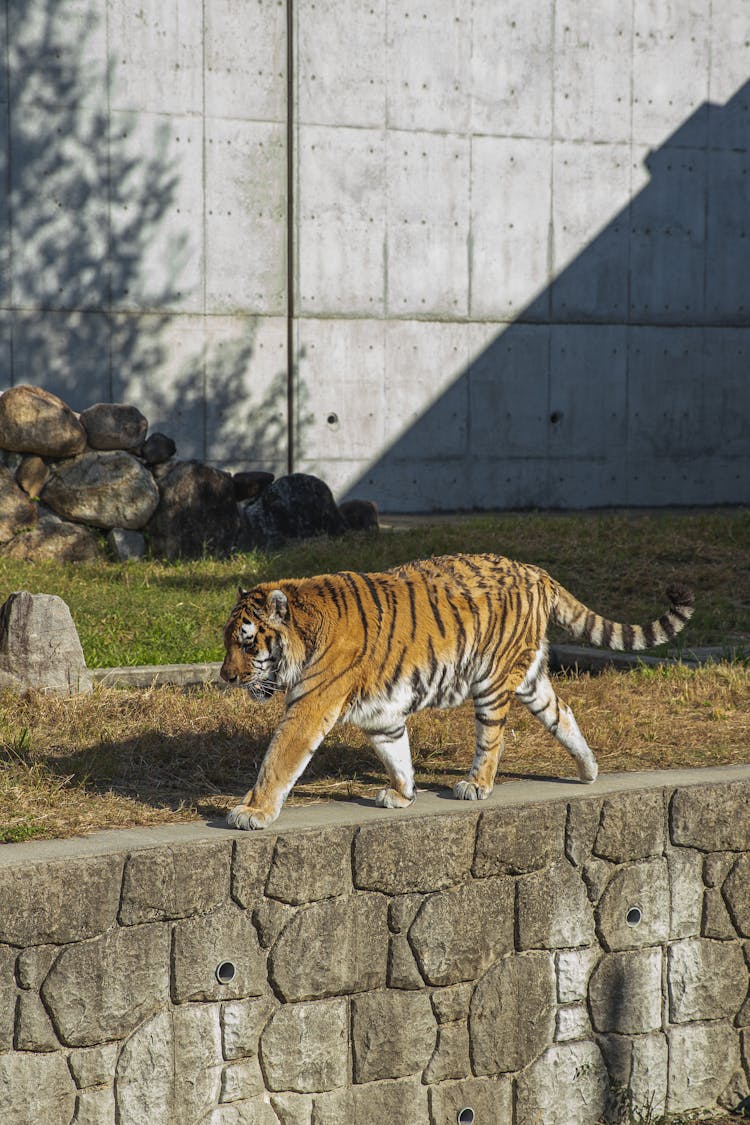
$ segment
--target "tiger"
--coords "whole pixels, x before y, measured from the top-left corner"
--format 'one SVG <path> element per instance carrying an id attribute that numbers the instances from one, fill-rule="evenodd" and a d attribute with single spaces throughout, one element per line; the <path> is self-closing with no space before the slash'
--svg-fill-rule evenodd
<path id="1" fill-rule="evenodd" d="M 353 723 L 364 732 L 387 774 L 387 785 L 377 794 L 376 805 L 389 809 L 406 808 L 416 800 L 415 782 L 406 723 L 407 717 L 427 707 L 454 707 L 472 698 L 476 737 L 474 757 L 468 775 L 454 786 L 453 795 L 460 800 L 485 800 L 493 790 L 511 699 L 516 696 L 572 756 L 582 783 L 595 782 L 598 766 L 569 706 L 557 696 L 548 673 L 548 623 L 554 621 L 574 637 L 611 650 L 638 651 L 669 641 L 682 630 L 693 613 L 694 595 L 679 584 L 665 590 L 671 608 L 646 626 L 616 623 L 590 610 L 540 567 L 491 554 L 455 554 L 410 562 L 379 573 L 342 572 L 260 584 L 249 590 L 241 589 L 223 632 L 225 654 L 220 674 L 226 684 L 242 686 L 258 701 L 286 690 L 285 713 L 263 757 L 254 786 L 226 817 L 231 828 L 262 829 L 277 819 L 284 801 L 326 734 L 339 722 Z"/>

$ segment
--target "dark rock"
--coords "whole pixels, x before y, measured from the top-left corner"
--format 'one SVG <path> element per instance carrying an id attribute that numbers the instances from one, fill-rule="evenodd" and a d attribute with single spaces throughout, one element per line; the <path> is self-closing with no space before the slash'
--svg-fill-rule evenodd
<path id="1" fill-rule="evenodd" d="M 37 505 L 30 500 L 27 494 L 18 487 L 10 470 L 4 466 L 0 466 L 0 542 L 11 540 L 16 533 L 35 524 L 38 516 Z"/>
<path id="2" fill-rule="evenodd" d="M 69 457 L 82 452 L 86 446 L 86 431 L 72 410 L 58 397 L 42 388 L 25 385 L 20 385 L 9 389 L 0 396 L 0 448 L 13 451 L 34 453 L 48 457 Z"/>
<path id="3" fill-rule="evenodd" d="M 35 499 L 39 497 L 50 476 L 49 468 L 43 459 L 37 455 L 24 456 L 15 473 L 15 478 L 18 485 L 29 496 Z"/>
<path id="4" fill-rule="evenodd" d="M 91 447 L 98 450 L 136 450 L 142 445 L 148 426 L 147 419 L 135 406 L 117 403 L 96 403 L 81 413 L 80 420 L 88 435 L 88 442 Z"/>
<path id="5" fill-rule="evenodd" d="M 107 544 L 114 559 L 122 561 L 144 557 L 146 552 L 145 536 L 140 531 L 121 528 L 112 528 L 107 535 Z"/>
<path id="6" fill-rule="evenodd" d="M 330 489 L 322 480 L 311 475 L 296 473 L 276 480 L 265 489 L 259 499 L 245 508 L 246 523 L 241 536 L 241 545 L 249 549 L 274 547 L 290 539 L 300 539 L 322 535 L 341 535 L 346 529 L 346 524 L 337 507 Z"/>
<path id="7" fill-rule="evenodd" d="M 148 465 L 161 464 L 169 460 L 174 454 L 176 450 L 175 442 L 169 437 L 160 432 L 154 432 L 146 439 L 141 449 L 140 454 Z"/>
<path id="8" fill-rule="evenodd" d="M 170 559 L 199 557 L 206 553 L 217 555 L 228 555 L 236 543 L 239 521 L 230 474 L 193 460 L 175 463 L 169 472 L 159 478 L 160 501 L 145 530 L 150 539 L 151 551 L 157 557 Z"/>
<path id="9" fill-rule="evenodd" d="M 4 557 L 33 562 L 51 560 L 66 562 L 94 561 L 101 556 L 100 541 L 96 534 L 83 525 L 63 521 L 48 509 L 40 506 L 39 516 L 35 528 L 19 533 L 3 547 L 1 553 Z"/>
<path id="10" fill-rule="evenodd" d="M 361 499 L 354 499 L 340 503 L 339 511 L 349 530 L 367 531 L 379 529 L 379 521 L 377 505 L 373 501 Z"/>
<path id="11" fill-rule="evenodd" d="M 259 471 L 243 471 L 233 474 L 234 495 L 237 502 L 256 500 L 261 494 L 274 480 L 274 473 Z"/>

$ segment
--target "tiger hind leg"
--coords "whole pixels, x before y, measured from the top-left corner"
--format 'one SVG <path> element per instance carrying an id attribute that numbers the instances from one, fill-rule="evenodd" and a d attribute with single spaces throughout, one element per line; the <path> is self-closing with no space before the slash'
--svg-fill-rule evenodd
<path id="1" fill-rule="evenodd" d="M 594 755 L 580 730 L 570 707 L 558 698 L 547 673 L 540 669 L 534 675 L 530 673 L 515 693 L 533 714 L 573 757 L 576 763 L 580 780 L 587 783 L 595 781 L 598 775 L 598 768 Z"/>
<path id="2" fill-rule="evenodd" d="M 474 759 L 466 779 L 458 782 L 453 789 L 454 798 L 462 800 L 485 800 L 493 790 L 498 764 L 504 748 L 504 730 L 510 703 L 510 694 L 506 689 L 490 689 L 474 697 L 476 744 Z"/>
<path id="3" fill-rule="evenodd" d="M 385 768 L 388 775 L 389 785 L 378 793 L 375 802 L 377 806 L 388 808 L 406 808 L 414 802 L 416 794 L 413 768 L 408 736 L 405 725 L 391 730 L 372 732 L 367 732 L 370 742 L 377 756 Z"/>

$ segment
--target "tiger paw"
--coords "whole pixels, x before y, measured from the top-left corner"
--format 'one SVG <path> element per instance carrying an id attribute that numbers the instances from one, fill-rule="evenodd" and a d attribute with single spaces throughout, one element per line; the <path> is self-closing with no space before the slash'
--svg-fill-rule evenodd
<path id="1" fill-rule="evenodd" d="M 403 795 L 391 788 L 385 788 L 378 793 L 375 799 L 376 806 L 384 808 L 405 808 L 414 803 L 415 795 L 410 798 Z"/>
<path id="2" fill-rule="evenodd" d="M 276 814 L 264 812 L 260 809 L 245 805 L 238 805 L 227 814 L 227 823 L 229 827 L 246 830 L 262 829 L 276 819 Z"/>
<path id="3" fill-rule="evenodd" d="M 475 781 L 467 780 L 461 780 L 453 787 L 453 794 L 456 799 L 461 800 L 485 800 L 490 794 L 492 789 L 479 785 Z"/>
<path id="4" fill-rule="evenodd" d="M 598 764 L 592 759 L 590 762 L 580 763 L 578 769 L 580 781 L 587 784 L 593 783 L 598 778 Z"/>

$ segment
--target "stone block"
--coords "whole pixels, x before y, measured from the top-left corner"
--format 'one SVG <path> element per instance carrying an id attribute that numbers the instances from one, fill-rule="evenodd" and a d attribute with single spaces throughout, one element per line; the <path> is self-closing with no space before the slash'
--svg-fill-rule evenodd
<path id="1" fill-rule="evenodd" d="M 220 1102 L 225 1103 L 236 1102 L 256 1096 L 263 1093 L 265 1089 L 258 1059 L 256 1058 L 231 1063 L 224 1067 L 221 1081 Z"/>
<path id="2" fill-rule="evenodd" d="M 662 1034 L 637 1036 L 633 1041 L 630 1089 L 634 1109 L 644 1115 L 649 1112 L 653 1115 L 664 1114 L 668 1085 L 668 1044 L 666 1036 Z"/>
<path id="3" fill-rule="evenodd" d="M 307 1094 L 285 1093 L 278 1093 L 271 1096 L 270 1103 L 281 1125 L 311 1125 L 313 1106 L 313 1097 Z"/>
<path id="4" fill-rule="evenodd" d="M 576 1004 L 558 1008 L 556 1020 L 555 1043 L 586 1039 L 591 1037 L 591 1024 L 588 1012 L 584 1004 Z"/>
<path id="5" fill-rule="evenodd" d="M 25 992 L 19 996 L 16 1011 L 16 1023 L 14 1041 L 14 1046 L 19 1050 L 47 1052 L 58 1050 L 60 1045 L 49 1017 L 38 995 L 33 992 Z"/>
<path id="6" fill-rule="evenodd" d="M 412 949 L 405 934 L 394 934 L 390 940 L 388 953 L 387 976 L 387 983 L 389 987 L 399 989 L 420 989 L 424 987 L 424 981 L 418 969 Z"/>
<path id="7" fill-rule="evenodd" d="M 420 1122 L 427 1120 L 427 1088 L 420 1083 L 419 1078 L 409 1078 L 370 1083 L 316 1096 L 313 1101 L 312 1125 L 343 1125 L 350 1122 L 360 1125 L 378 1125 L 381 1121 L 402 1119 L 406 1121 Z"/>
<path id="8" fill-rule="evenodd" d="M 595 937 L 593 912 L 588 900 L 584 883 L 580 875 L 570 864 L 563 860 L 542 871 L 521 877 L 518 881 L 517 898 L 517 920 L 518 948 L 523 949 L 539 948 L 556 949 L 590 945 Z"/>
<path id="9" fill-rule="evenodd" d="M 292 1091 L 301 1093 L 331 1090 L 346 1085 L 348 1078 L 348 1004 L 344 999 L 328 999 L 284 1005 L 275 1012 L 261 1036 L 260 1057 L 267 1088 L 271 1091 Z"/>
<path id="10" fill-rule="evenodd" d="M 322 828 L 296 834 L 280 835 L 277 839 L 266 889 L 267 896 L 295 905 L 350 893 L 352 889 L 351 841 L 353 833 L 339 828 Z"/>
<path id="11" fill-rule="evenodd" d="M 434 1052 L 436 1039 L 436 1024 L 427 992 L 411 992 L 390 990 L 355 996 L 352 1001 L 352 1043 L 354 1066 L 354 1082 L 361 1083 L 404 1077 L 423 1070 Z"/>
<path id="12" fill-rule="evenodd" d="M 737 858 L 736 853 L 730 852 L 716 852 L 707 854 L 703 861 L 703 879 L 707 888 L 720 888 Z"/>
<path id="13" fill-rule="evenodd" d="M 715 785 L 690 786 L 677 790 L 672 799 L 670 810 L 670 826 L 672 842 L 676 845 L 696 848 L 705 852 L 724 850 L 750 851 L 750 783 L 742 780 Z"/>
<path id="14" fill-rule="evenodd" d="M 469 1027 L 474 1072 L 479 1075 L 489 1075 L 520 1070 L 536 1058 L 553 1039 L 555 1027 L 555 984 L 553 959 L 548 953 L 501 956 L 477 983 L 470 1006 Z"/>
<path id="15" fill-rule="evenodd" d="M 114 924 L 118 905 L 123 863 L 122 857 L 112 855 L 19 864 L 0 868 L 0 902 L 12 905 L 12 909 L 0 909 L 0 941 L 7 941 L 20 946 L 42 945 L 49 942 L 75 942 L 96 936 Z M 75 902 L 75 911 L 69 908 Z"/>
<path id="16" fill-rule="evenodd" d="M 223 1055 L 225 1059 L 230 1061 L 247 1057 L 257 1055 L 259 1036 L 275 1005 L 268 997 L 225 1002 L 221 1007 L 220 1022 L 221 1026 Z"/>
<path id="17" fill-rule="evenodd" d="M 465 1020 L 468 1016 L 472 990 L 472 983 L 463 983 L 432 991 L 432 998 L 433 1011 L 439 1024 L 445 1024 L 455 1021 Z"/>
<path id="18" fill-rule="evenodd" d="M 559 802 L 546 802 L 503 809 L 493 809 L 482 813 L 477 834 L 476 853 L 472 874 L 480 878 L 490 875 L 528 873 L 550 865 L 559 857 L 564 847 L 566 816 L 566 804 Z"/>
<path id="19" fill-rule="evenodd" d="M 473 858 L 477 816 L 435 817 L 395 822 L 391 824 L 363 825 L 357 832 L 354 843 L 354 877 L 356 885 L 361 888 L 381 891 L 391 895 L 439 890 L 462 882 L 470 871 Z"/>
<path id="20" fill-rule="evenodd" d="M 385 900 L 378 895 L 355 894 L 347 897 L 325 900 L 300 910 L 284 930 L 272 950 L 269 961 L 269 973 L 277 993 L 287 1001 L 296 1001 L 363 991 L 385 985 L 388 937 Z"/>
<path id="21" fill-rule="evenodd" d="M 512 880 L 500 877 L 468 883 L 454 890 L 431 895 L 421 907 L 409 931 L 409 940 L 424 980 L 433 985 L 447 985 L 477 978 L 499 954 L 513 950 L 514 938 L 514 890 Z M 487 944 L 480 935 L 493 934 L 493 943 Z"/>
<path id="22" fill-rule="evenodd" d="M 116 1105 L 114 1091 L 111 1085 L 104 1085 L 81 1091 L 78 1095 L 76 1101 L 76 1110 L 71 1125 L 103 1125 L 116 1120 Z"/>
<path id="23" fill-rule="evenodd" d="M 669 934 L 670 920 L 670 901 L 667 862 L 663 859 L 652 859 L 620 867 L 610 881 L 596 908 L 597 927 L 604 948 L 609 952 L 653 945 L 666 941 Z"/>
<path id="24" fill-rule="evenodd" d="M 0 1050 L 9 1049 L 13 1044 L 14 1018 L 16 1003 L 16 993 L 14 972 L 17 950 L 0 947 Z"/>
<path id="25" fill-rule="evenodd" d="M 702 937 L 725 941 L 734 939 L 738 937 L 721 891 L 717 888 L 707 888 L 704 895 L 702 919 L 700 933 Z"/>
<path id="26" fill-rule="evenodd" d="M 231 845 L 224 843 L 192 843 L 184 845 L 175 844 L 131 853 L 126 861 L 123 879 L 119 921 L 125 926 L 208 913 L 228 901 Z"/>
<path id="27" fill-rule="evenodd" d="M 703 892 L 701 874 L 701 853 L 687 848 L 669 848 L 666 855 L 669 873 L 671 919 L 670 926 L 670 937 L 675 940 L 699 935 L 701 931 L 701 920 L 703 908 Z"/>
<path id="28" fill-rule="evenodd" d="M 587 948 L 564 950 L 556 954 L 557 976 L 557 990 L 559 1003 L 574 1003 L 584 1001 L 587 995 L 589 978 L 600 957 L 601 952 L 598 946 L 592 946 Z"/>
<path id="29" fill-rule="evenodd" d="M 172 993 L 174 1001 L 179 1004 L 191 1000 L 227 1000 L 263 994 L 266 988 L 265 958 L 260 951 L 257 935 L 249 915 L 236 909 L 228 908 L 210 915 L 193 917 L 178 922 L 174 929 L 173 946 L 173 976 Z M 217 966 L 223 961 L 231 961 L 237 970 L 234 978 L 226 983 L 219 982 L 216 975 Z"/>
<path id="30" fill-rule="evenodd" d="M 669 1048 L 669 1079 L 666 1109 L 668 1113 L 678 1113 L 685 1110 L 711 1105 L 716 1101 L 740 1066 L 739 1035 L 727 1022 L 689 1023 L 672 1029 L 668 1032 Z"/>
<path id="31" fill-rule="evenodd" d="M 73 1116 L 76 1098 L 76 1090 L 64 1056 L 61 1052 L 40 1055 L 26 1052 L 0 1054 L 0 1119 L 4 1125 L 28 1125 L 29 1121 L 42 1122 L 69 1122 Z"/>
<path id="32" fill-rule="evenodd" d="M 739 943 L 701 939 L 692 939 L 671 944 L 668 953 L 668 982 L 670 1019 L 674 1024 L 736 1016 L 746 996 L 748 988 L 748 970 Z"/>
<path id="33" fill-rule="evenodd" d="M 598 903 L 615 871 L 616 867 L 608 861 L 592 857 L 582 865 L 582 873 L 587 889 L 589 900 L 594 906 Z"/>
<path id="34" fill-rule="evenodd" d="M 258 934 L 262 949 L 270 949 L 286 925 L 295 913 L 294 908 L 278 901 L 264 898 L 252 912 L 252 918 Z"/>
<path id="35" fill-rule="evenodd" d="M 738 933 L 744 937 L 750 937 L 750 854 L 745 853 L 738 858 L 724 884 L 723 891 L 727 906 Z"/>
<path id="36" fill-rule="evenodd" d="M 661 855 L 664 849 L 665 835 L 665 812 L 662 791 L 650 793 L 638 792 L 618 795 L 603 800 L 601 818 L 593 849 L 596 855 L 619 864 Z"/>
<path id="37" fill-rule="evenodd" d="M 395 934 L 405 933 L 409 928 L 419 908 L 424 900 L 424 895 L 414 893 L 399 895 L 390 900 L 388 910 L 388 922 L 390 931 Z"/>
<path id="38" fill-rule="evenodd" d="M 11 594 L 0 608 L 0 670 L 18 678 L 25 688 L 42 691 L 52 691 L 68 694 L 91 691 L 92 684 L 76 629 L 66 603 L 56 595 L 37 594 L 22 591 Z"/>
<path id="39" fill-rule="evenodd" d="M 251 909 L 257 905 L 263 896 L 270 869 L 271 861 L 276 843 L 276 836 L 262 833 L 247 833 L 235 841 L 233 858 L 231 891 L 233 899 L 241 906 Z"/>
<path id="40" fill-rule="evenodd" d="M 466 1107 L 473 1109 L 476 1122 L 491 1122 L 504 1123 L 513 1121 L 513 1113 L 512 1080 L 501 1077 L 490 1078 L 467 1078 L 461 1081 L 448 1081 L 429 1087 L 429 1125 L 450 1125 L 457 1120 L 459 1112 Z"/>
<path id="41" fill-rule="evenodd" d="M 462 1079 L 471 1072 L 470 1047 L 468 1028 L 465 1022 L 454 1022 L 439 1026 L 437 1042 L 432 1056 L 424 1072 L 423 1079 L 427 1084 Z"/>
<path id="42" fill-rule="evenodd" d="M 662 1025 L 662 953 L 660 948 L 654 948 L 607 954 L 603 957 L 592 974 L 589 985 L 589 1003 L 595 1029 L 599 1032 L 629 1035 L 645 1033 L 660 1029 Z"/>
<path id="43" fill-rule="evenodd" d="M 62 1042 L 73 1047 L 91 1046 L 126 1036 L 146 1018 L 165 1004 L 169 997 L 169 931 L 164 925 L 149 925 L 131 929 L 114 929 L 91 941 L 67 946 L 58 957 L 42 987 L 42 997 Z"/>
<path id="44" fill-rule="evenodd" d="M 602 800 L 588 798 L 571 801 L 568 807 L 565 836 L 565 855 L 576 866 L 583 866 L 591 857 L 601 818 Z"/>
<path id="45" fill-rule="evenodd" d="M 591 1040 L 551 1046 L 517 1080 L 516 1113 L 520 1121 L 534 1121 L 536 1125 L 558 1125 L 561 1121 L 574 1122 L 578 1125 L 594 1125 L 604 1113 L 608 1089 L 607 1073 L 599 1048 Z"/>
<path id="46" fill-rule="evenodd" d="M 104 1085 L 112 1081 L 119 1048 L 118 1043 L 109 1043 L 89 1048 L 83 1048 L 71 1051 L 68 1056 L 68 1064 L 79 1089 L 85 1089 L 92 1086 Z"/>

